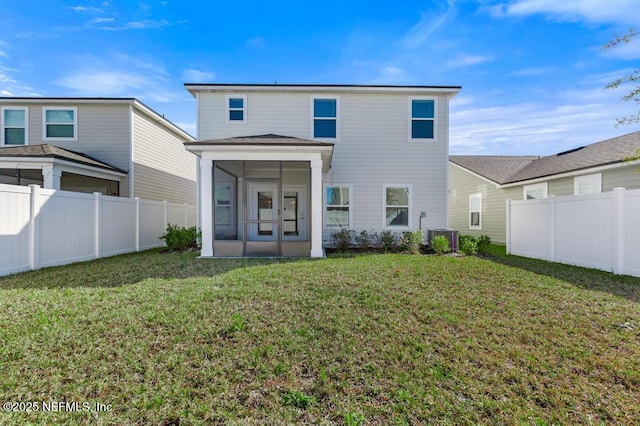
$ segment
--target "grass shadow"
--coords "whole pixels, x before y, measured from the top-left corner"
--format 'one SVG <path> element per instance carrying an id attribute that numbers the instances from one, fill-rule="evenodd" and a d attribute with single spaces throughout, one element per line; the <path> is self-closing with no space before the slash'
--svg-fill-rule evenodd
<path id="1" fill-rule="evenodd" d="M 148 278 L 180 279 L 196 277 L 210 277 L 226 273 L 234 269 L 281 263 L 285 263 L 301 261 L 309 261 L 309 259 L 283 258 L 236 258 L 214 259 L 198 259 L 198 252 L 175 253 L 161 253 L 159 248 L 141 252 L 126 254 L 60 266 L 51 267 L 0 277 L 0 289 L 31 288 L 110 287 L 117 287 L 135 284 Z"/>
<path id="2" fill-rule="evenodd" d="M 624 275 L 616 275 L 610 272 L 528 258 L 506 254 L 506 247 L 499 245 L 491 245 L 490 252 L 486 258 L 494 262 L 528 271 L 536 274 L 548 276 L 562 280 L 582 289 L 604 292 L 635 302 L 640 302 L 640 278 Z"/>

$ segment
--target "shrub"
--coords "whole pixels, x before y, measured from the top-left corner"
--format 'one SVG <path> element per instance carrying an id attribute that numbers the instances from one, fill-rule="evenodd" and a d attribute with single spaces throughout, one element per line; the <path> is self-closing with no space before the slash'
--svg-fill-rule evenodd
<path id="1" fill-rule="evenodd" d="M 481 235 L 478 239 L 477 246 L 477 250 L 478 254 L 484 255 L 489 254 L 489 247 L 491 244 L 491 239 L 490 237 L 485 235 Z"/>
<path id="2" fill-rule="evenodd" d="M 460 251 L 466 255 L 473 255 L 477 253 L 477 240 L 472 236 L 460 236 Z"/>
<path id="3" fill-rule="evenodd" d="M 342 252 L 346 251 L 352 247 L 352 241 L 355 233 L 356 232 L 350 229 L 344 228 L 338 231 L 337 231 L 332 234 L 332 238 L 334 243 L 334 246 L 338 251 Z"/>
<path id="4" fill-rule="evenodd" d="M 421 230 L 415 230 L 413 231 L 405 231 L 400 242 L 400 248 L 404 251 L 410 254 L 419 254 L 422 245 L 424 240 L 424 232 Z"/>
<path id="5" fill-rule="evenodd" d="M 375 232 L 373 231 L 362 230 L 356 237 L 356 242 L 358 247 L 365 250 L 369 249 L 373 244 L 375 237 Z"/>
<path id="6" fill-rule="evenodd" d="M 451 248 L 449 239 L 443 235 L 437 235 L 432 238 L 431 243 L 432 249 L 439 255 L 450 252 Z"/>
<path id="7" fill-rule="evenodd" d="M 195 227 L 185 228 L 169 224 L 166 229 L 165 233 L 159 238 L 165 241 L 167 250 L 174 251 L 182 251 L 199 248 L 199 241 L 201 237 L 201 232 Z"/>
<path id="8" fill-rule="evenodd" d="M 395 235 L 389 230 L 384 230 L 380 235 L 380 241 L 383 251 L 386 253 L 395 251 L 397 247 Z"/>

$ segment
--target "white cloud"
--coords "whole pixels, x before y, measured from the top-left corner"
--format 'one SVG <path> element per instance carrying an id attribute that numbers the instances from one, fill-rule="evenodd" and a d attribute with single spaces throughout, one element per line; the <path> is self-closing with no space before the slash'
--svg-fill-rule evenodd
<path id="1" fill-rule="evenodd" d="M 210 72 L 193 69 L 188 69 L 190 70 L 185 70 L 182 74 L 182 80 L 186 82 L 193 83 L 202 83 L 211 81 L 215 78 L 215 74 Z"/>
<path id="2" fill-rule="evenodd" d="M 532 67 L 518 70 L 511 73 L 510 75 L 515 76 L 538 76 L 548 74 L 554 72 L 556 69 L 553 67 Z"/>
<path id="3" fill-rule="evenodd" d="M 518 102 L 496 105 L 483 105 L 482 100 L 457 103 L 455 98 L 451 105 L 451 126 L 450 137 L 452 154 L 545 155 L 549 155 L 579 146 L 585 145 L 637 130 L 637 127 L 615 127 L 616 119 L 637 110 L 637 105 L 627 102 L 621 102 L 619 94 L 605 90 L 598 83 L 580 87 L 575 87 L 536 102 Z M 598 76 L 593 76 L 592 81 L 600 80 Z"/>
<path id="4" fill-rule="evenodd" d="M 488 56 L 478 55 L 458 55 L 457 57 L 450 61 L 445 64 L 449 67 L 454 68 L 460 68 L 477 65 L 491 61 L 493 58 Z"/>
<path id="5" fill-rule="evenodd" d="M 491 10 L 494 16 L 524 16 L 536 14 L 543 14 L 553 19 L 573 22 L 604 23 L 637 24 L 640 13 L 640 3 L 636 0 L 607 0 L 605 4 L 600 0 L 517 0 L 512 2 L 494 6 Z"/>
<path id="6" fill-rule="evenodd" d="M 170 102 L 181 98 L 181 95 L 168 89 L 174 80 L 162 65 L 152 58 L 142 58 L 134 57 L 121 53 L 116 53 L 106 57 L 98 58 L 90 55 L 71 58 L 68 69 L 74 70 L 68 74 L 56 79 L 55 84 L 65 89 L 65 93 L 71 95 L 105 97 L 134 97 L 149 101 L 162 102 Z"/>
<path id="7" fill-rule="evenodd" d="M 94 13 L 102 13 L 104 12 L 100 9 L 95 7 L 78 5 L 79 6 L 72 6 L 67 8 L 76 12 L 81 12 L 81 13 L 85 12 Z"/>
<path id="8" fill-rule="evenodd" d="M 0 50 L 0 57 L 8 58 L 10 56 L 5 52 Z"/>
<path id="9" fill-rule="evenodd" d="M 411 49 L 420 47 L 428 40 L 430 35 L 440 27 L 449 17 L 455 13 L 455 0 L 447 0 L 447 6 L 446 10 L 437 12 L 430 11 L 428 12 L 421 12 L 421 20 L 408 32 L 400 43 L 404 48 Z"/>
<path id="10" fill-rule="evenodd" d="M 248 40 L 245 44 L 248 47 L 263 47 L 265 44 L 265 39 L 259 35 Z"/>

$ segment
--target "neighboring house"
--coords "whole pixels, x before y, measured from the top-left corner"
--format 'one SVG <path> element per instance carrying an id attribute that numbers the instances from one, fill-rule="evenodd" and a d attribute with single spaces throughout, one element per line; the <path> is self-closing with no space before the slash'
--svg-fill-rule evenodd
<path id="1" fill-rule="evenodd" d="M 401 232 L 414 229 L 443 228 L 447 226 L 447 165 L 449 138 L 449 101 L 461 87 L 325 85 L 261 85 L 185 84 L 186 88 L 197 100 L 198 141 L 186 144 L 187 149 L 200 156 L 202 256 L 248 256 L 259 255 L 320 257 L 333 232 L 345 229 Z"/>
<path id="2" fill-rule="evenodd" d="M 639 161 L 632 162 L 626 161 L 640 152 L 640 131 L 545 157 L 529 156 L 475 156 L 453 155 L 449 157 L 449 225 L 463 234 L 474 235 L 489 235 L 493 241 L 504 244 L 506 240 L 506 199 L 516 200 L 544 198 L 550 196 L 575 195 L 609 191 L 616 187 L 631 189 L 640 189 Z"/>
<path id="3" fill-rule="evenodd" d="M 22 185 L 37 184 L 45 188 L 85 192 L 99 192 L 109 195 L 196 204 L 196 190 L 197 156 L 184 150 L 183 142 L 195 141 L 193 137 L 136 99 L 130 98 L 0 98 L 0 183 Z"/>

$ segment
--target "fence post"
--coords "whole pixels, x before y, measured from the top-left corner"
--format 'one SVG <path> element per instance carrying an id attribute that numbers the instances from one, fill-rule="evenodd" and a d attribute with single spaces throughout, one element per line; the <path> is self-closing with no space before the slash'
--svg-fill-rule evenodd
<path id="1" fill-rule="evenodd" d="M 140 198 L 138 197 L 134 197 L 136 204 L 135 218 L 136 222 L 136 231 L 135 248 L 136 252 L 140 252 Z"/>
<path id="2" fill-rule="evenodd" d="M 31 188 L 30 199 L 29 235 L 29 269 L 34 270 L 39 268 L 39 257 L 37 247 L 38 232 L 37 219 L 39 214 L 40 206 L 39 196 L 40 194 L 40 186 L 38 185 L 32 184 L 28 186 Z"/>
<path id="3" fill-rule="evenodd" d="M 507 255 L 511 254 L 511 250 L 510 252 L 511 246 L 511 205 L 512 201 L 513 200 L 509 199 L 506 202 L 506 253 Z"/>
<path id="4" fill-rule="evenodd" d="M 556 231 L 556 198 L 554 194 L 548 197 L 549 203 L 549 233 L 549 261 L 554 262 L 555 260 Z"/>
<path id="5" fill-rule="evenodd" d="M 625 240 L 624 223 L 625 219 L 624 214 L 624 200 L 625 188 L 617 187 L 613 189 L 612 209 L 613 221 L 613 245 L 613 261 L 612 270 L 614 274 L 619 274 L 623 273 L 624 265 L 624 244 Z"/>
<path id="6" fill-rule="evenodd" d="M 94 238 L 95 243 L 94 250 L 95 258 L 100 258 L 101 254 L 100 251 L 100 221 L 101 217 L 100 213 L 101 199 L 101 192 L 94 192 L 94 230 L 95 240 Z"/>

